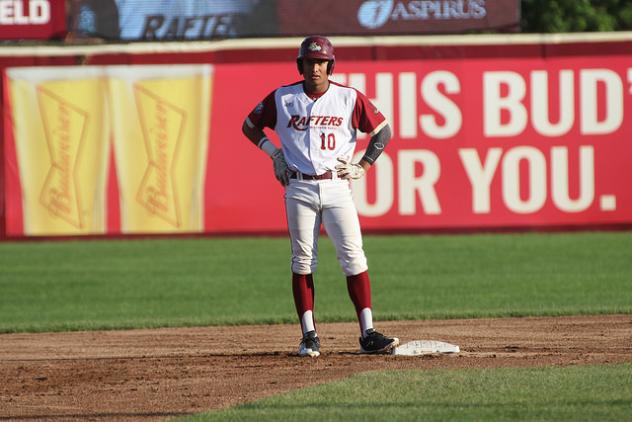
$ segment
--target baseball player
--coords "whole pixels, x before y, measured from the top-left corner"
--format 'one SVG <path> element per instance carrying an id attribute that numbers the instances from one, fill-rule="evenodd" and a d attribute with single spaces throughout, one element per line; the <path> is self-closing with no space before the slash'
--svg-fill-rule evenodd
<path id="1" fill-rule="evenodd" d="M 370 282 L 357 211 L 353 202 L 350 187 L 350 180 L 362 178 L 381 153 L 391 138 L 391 130 L 384 117 L 364 95 L 356 90 L 329 80 L 335 65 L 334 47 L 326 37 L 310 35 L 301 42 L 297 60 L 298 71 L 304 80 L 273 90 L 245 119 L 242 129 L 245 136 L 272 158 L 275 177 L 285 188 L 285 206 L 292 251 L 291 263 L 293 295 L 303 335 L 299 348 L 299 356 L 320 356 L 320 343 L 314 321 L 314 291 L 313 274 L 317 266 L 317 245 L 321 223 L 334 244 L 339 262 L 346 277 L 349 295 L 355 307 L 360 326 L 360 350 L 364 353 L 388 353 L 399 344 L 399 339 L 386 336 L 373 329 Z M 351 162 L 356 144 L 356 129 L 371 135 L 364 157 L 357 163 Z M 281 141 L 281 148 L 277 148 L 266 136 L 263 129 L 267 127 L 276 131 Z"/>

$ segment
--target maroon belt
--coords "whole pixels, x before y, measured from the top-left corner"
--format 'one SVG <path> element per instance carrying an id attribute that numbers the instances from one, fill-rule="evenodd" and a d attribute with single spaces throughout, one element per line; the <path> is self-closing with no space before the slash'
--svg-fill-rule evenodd
<path id="1" fill-rule="evenodd" d="M 298 172 L 291 172 L 290 174 L 290 178 L 294 179 L 305 180 L 318 180 L 333 179 L 333 173 L 332 171 L 328 171 L 324 173 L 319 175 L 311 175 Z"/>

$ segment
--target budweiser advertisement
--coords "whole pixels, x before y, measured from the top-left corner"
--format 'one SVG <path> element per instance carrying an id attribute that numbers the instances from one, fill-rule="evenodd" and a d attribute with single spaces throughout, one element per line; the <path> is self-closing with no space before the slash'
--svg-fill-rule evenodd
<path id="1" fill-rule="evenodd" d="M 364 92 L 389 119 L 394 137 L 367 176 L 351 185 L 363 227 L 368 232 L 614 226 L 632 224 L 632 168 L 628 163 L 632 150 L 632 61 L 626 54 L 531 55 L 514 58 L 482 57 L 368 61 L 338 60 L 334 79 Z M 4 134 L 6 236 L 163 233 L 285 233 L 283 189 L 275 179 L 269 158 L 244 138 L 240 130 L 245 116 L 274 88 L 300 79 L 293 61 L 251 64 L 90 66 L 76 67 L 9 67 L 4 76 L 5 115 Z M 357 136 L 357 159 L 369 143 L 366 136 Z"/>
<path id="2" fill-rule="evenodd" d="M 211 65 L 144 66 L 114 66 L 106 69 L 112 115 L 113 142 L 116 171 L 120 195 L 120 225 L 123 233 L 188 232 L 203 232 L 204 210 L 203 185 L 205 173 L 209 133 L 211 85 Z"/>
<path id="3" fill-rule="evenodd" d="M 442 229 L 545 227 L 632 224 L 632 168 L 628 162 L 632 152 L 632 61 L 627 55 L 607 57 L 560 57 L 508 59 L 455 59 L 349 62 L 337 61 L 335 79 L 363 91 L 389 119 L 394 137 L 366 177 L 352 184 L 356 203 L 365 231 L 396 231 Z M 207 208 L 217 212 L 207 218 L 207 230 L 221 232 L 284 230 L 284 214 L 281 188 L 273 177 L 268 158 L 241 137 L 240 128 L 244 117 L 271 89 L 298 79 L 294 64 L 217 65 L 214 104 L 222 104 L 212 116 L 212 149 L 207 187 Z M 369 140 L 359 136 L 356 159 L 360 157 Z M 249 177 L 231 172 L 236 158 Z M 233 174 L 227 184 L 225 174 Z"/>
<path id="4" fill-rule="evenodd" d="M 66 32 L 66 17 L 65 2 L 58 0 L 0 0 L 0 40 L 35 39 L 43 40 L 64 38 Z"/>
<path id="5" fill-rule="evenodd" d="M 109 129 L 104 80 L 99 69 L 67 67 L 45 68 L 15 68 L 7 71 L 13 116 L 13 135 L 21 192 L 22 224 L 25 235 L 50 235 L 106 233 L 106 180 L 108 160 Z M 16 187 L 11 184 L 7 186 L 8 190 Z"/>
<path id="6" fill-rule="evenodd" d="M 19 174 L 8 174 L 5 190 L 7 197 L 7 233 L 39 236 L 120 233 L 203 232 L 204 210 L 203 185 L 207 155 L 212 69 L 210 65 L 148 66 L 108 66 L 11 68 L 7 71 L 13 132 L 6 139 L 6 155 Z"/>

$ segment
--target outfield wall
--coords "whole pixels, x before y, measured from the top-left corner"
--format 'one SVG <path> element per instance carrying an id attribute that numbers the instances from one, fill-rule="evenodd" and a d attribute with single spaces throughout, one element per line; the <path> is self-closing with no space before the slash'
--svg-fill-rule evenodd
<path id="1" fill-rule="evenodd" d="M 352 186 L 365 232 L 404 231 L 555 228 L 622 227 L 632 224 L 632 120 L 625 115 L 632 113 L 632 33 L 610 34 L 333 38 L 337 60 L 334 78 L 366 93 L 390 121 L 394 138 L 367 177 Z M 196 233 L 219 234 L 285 233 L 285 219 L 281 188 L 274 179 L 269 159 L 245 139 L 240 130 L 244 118 L 274 87 L 299 80 L 294 61 L 300 38 L 286 39 L 232 40 L 215 42 L 52 47 L 0 47 L 0 68 L 2 75 L 1 237 Z M 358 137 L 358 156 L 367 145 L 367 137 Z"/>

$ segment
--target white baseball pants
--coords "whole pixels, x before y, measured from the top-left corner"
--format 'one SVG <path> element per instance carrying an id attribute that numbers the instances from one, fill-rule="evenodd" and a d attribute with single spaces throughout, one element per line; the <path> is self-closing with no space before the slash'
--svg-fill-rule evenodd
<path id="1" fill-rule="evenodd" d="M 361 230 L 356 208 L 352 198 L 349 182 L 335 178 L 330 180 L 303 180 L 291 179 L 290 184 L 286 187 L 285 198 L 287 221 L 292 247 L 292 272 L 299 274 L 309 274 L 314 272 L 317 266 L 318 242 L 321 223 L 334 244 L 338 260 L 343 271 L 346 276 L 356 275 L 367 270 L 367 261 L 363 250 Z"/>

